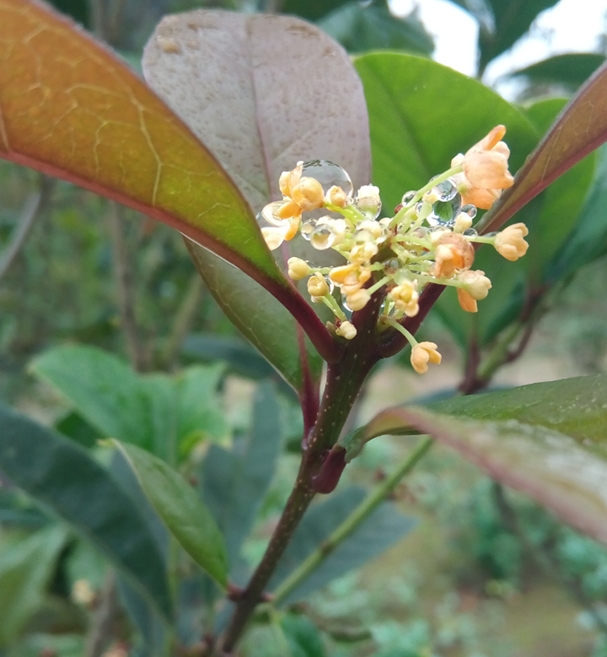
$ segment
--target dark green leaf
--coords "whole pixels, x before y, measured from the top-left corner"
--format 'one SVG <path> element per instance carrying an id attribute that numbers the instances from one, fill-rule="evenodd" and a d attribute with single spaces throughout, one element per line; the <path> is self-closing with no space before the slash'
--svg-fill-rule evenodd
<path id="1" fill-rule="evenodd" d="M 63 13 L 68 14 L 75 20 L 86 27 L 90 27 L 90 19 L 89 0 L 51 0 L 51 2 L 57 9 Z"/>
<path id="2" fill-rule="evenodd" d="M 134 503 L 103 467 L 96 463 L 86 451 L 67 439 L 6 408 L 0 407 L 0 471 L 8 480 L 28 493 L 38 502 L 48 507 L 90 540 L 144 592 L 167 618 L 171 617 L 172 609 L 164 561 L 156 542 Z"/>
<path id="3" fill-rule="evenodd" d="M 288 614 L 281 618 L 281 626 L 288 643 L 292 657 L 325 657 L 326 654 L 320 633 L 314 624 L 306 617 L 292 614 Z"/>
<path id="4" fill-rule="evenodd" d="M 59 421 L 55 423 L 55 429 L 67 437 L 73 440 L 77 443 L 85 447 L 91 447 L 103 436 L 99 432 L 78 413 L 72 410 L 62 417 Z"/>
<path id="5" fill-rule="evenodd" d="M 491 7 L 488 0 L 450 0 L 455 4 L 463 8 L 469 13 L 478 21 L 480 29 L 490 35 L 495 32 L 495 18 Z"/>
<path id="6" fill-rule="evenodd" d="M 571 53 L 554 56 L 508 74 L 513 78 L 521 78 L 530 84 L 559 84 L 564 86 L 573 93 L 605 62 L 605 55 L 590 53 Z"/>
<path id="7" fill-rule="evenodd" d="M 196 562 L 223 587 L 227 586 L 228 563 L 224 540 L 214 520 L 193 489 L 182 476 L 161 460 L 149 453 L 135 446 L 115 441 L 116 446 L 124 453 L 136 474 L 142 488 L 155 510 L 181 545 Z"/>
<path id="8" fill-rule="evenodd" d="M 67 539 L 67 533 L 64 527 L 56 524 L 33 534 L 26 539 L 12 546 L 0 555 L 0 609 L 2 609 L 2 618 L 0 624 L 0 646 L 5 646 L 18 636 L 31 616 L 41 605 L 46 588 L 55 570 L 58 557 Z"/>
<path id="9" fill-rule="evenodd" d="M 317 381 L 322 369 L 322 361 L 313 347 L 309 344 L 302 331 L 288 311 L 275 298 L 236 269 L 210 252 L 188 244 L 191 255 L 208 287 L 225 313 L 241 332 L 277 370 L 296 391 L 301 391 L 304 384 L 304 374 L 307 369 L 312 380 Z"/>
<path id="10" fill-rule="evenodd" d="M 319 23 L 320 27 L 338 41 L 350 52 L 357 53 L 370 50 L 385 49 L 410 51 L 430 55 L 434 48 L 434 42 L 415 11 L 404 18 L 395 17 L 385 4 L 363 6 L 360 2 L 354 1 L 344 5 L 322 19 Z"/>
<path id="11" fill-rule="evenodd" d="M 528 31 L 532 23 L 540 12 L 557 4 L 558 0 L 489 0 L 495 21 L 495 30 L 491 33 L 483 30 L 479 34 L 480 60 L 479 64 L 482 71 L 491 60 L 507 50 L 521 37 Z"/>
<path id="12" fill-rule="evenodd" d="M 349 0 L 285 0 L 282 9 L 283 13 L 297 15 L 310 21 L 316 21 L 332 11 L 349 2 Z"/>
<path id="13" fill-rule="evenodd" d="M 187 357 L 204 361 L 221 360 L 228 364 L 230 370 L 241 376 L 257 380 L 274 376 L 275 371 L 266 359 L 256 351 L 245 341 L 236 337 L 219 336 L 212 333 L 195 333 L 187 336 L 182 345 L 182 353 Z"/>
<path id="14" fill-rule="evenodd" d="M 251 530 L 256 513 L 268 490 L 273 477 L 284 433 L 281 409 L 273 387 L 268 383 L 259 385 L 255 395 L 252 427 L 249 434 L 242 443 L 236 444 L 233 453 L 215 446 L 210 449 L 202 465 L 202 496 L 207 502 L 225 537 L 231 564 L 235 563 L 244 540 Z"/>
<path id="15" fill-rule="evenodd" d="M 330 581 L 378 556 L 399 540 L 413 528 L 415 521 L 401 514 L 392 503 L 386 502 L 377 508 L 344 543 L 337 547 L 306 580 L 285 599 L 284 603 L 291 603 L 326 585 Z M 296 531 L 280 562 L 275 574 L 271 581 L 270 589 L 274 589 L 282 581 L 310 554 L 346 519 L 365 497 L 366 493 L 364 489 L 357 487 L 352 487 L 331 496 L 326 502 L 315 505 L 309 509 Z"/>

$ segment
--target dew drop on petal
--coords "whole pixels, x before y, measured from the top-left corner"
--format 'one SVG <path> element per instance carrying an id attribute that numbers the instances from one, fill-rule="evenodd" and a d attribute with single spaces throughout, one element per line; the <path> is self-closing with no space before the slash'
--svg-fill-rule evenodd
<path id="1" fill-rule="evenodd" d="M 308 219 L 302 223 L 301 228 L 301 234 L 305 240 L 310 241 L 313 233 L 316 227 L 317 221 L 314 219 Z"/>
<path id="2" fill-rule="evenodd" d="M 302 177 L 310 177 L 314 178 L 320 182 L 324 191 L 325 195 L 331 187 L 336 186 L 340 187 L 345 193 L 348 198 L 351 198 L 353 191 L 353 184 L 348 174 L 343 168 L 338 165 L 326 160 L 317 160 L 306 161 L 303 165 Z"/>
<path id="3" fill-rule="evenodd" d="M 256 219 L 258 223 L 261 227 L 268 226 L 268 225 L 281 227 L 285 225 L 288 221 L 278 216 L 276 213 L 283 204 L 283 201 L 276 201 L 268 204 L 257 214 Z"/>
<path id="4" fill-rule="evenodd" d="M 335 241 L 335 235 L 332 229 L 328 225 L 319 223 L 311 232 L 309 240 L 313 247 L 318 250 L 325 250 L 330 248 Z"/>
<path id="5" fill-rule="evenodd" d="M 448 179 L 439 183 L 433 187 L 432 192 L 434 192 L 438 198 L 439 202 L 446 202 L 450 201 L 454 198 L 457 193 L 457 188 L 455 183 L 452 179 Z"/>
<path id="6" fill-rule="evenodd" d="M 466 204 L 461 208 L 461 212 L 462 212 L 466 213 L 469 217 L 473 219 L 475 218 L 477 214 L 477 207 L 471 204 Z"/>
<path id="7" fill-rule="evenodd" d="M 475 229 L 471 228 L 466 230 L 463 233 L 464 236 L 469 237 L 474 237 L 472 238 L 478 237 L 478 233 Z"/>

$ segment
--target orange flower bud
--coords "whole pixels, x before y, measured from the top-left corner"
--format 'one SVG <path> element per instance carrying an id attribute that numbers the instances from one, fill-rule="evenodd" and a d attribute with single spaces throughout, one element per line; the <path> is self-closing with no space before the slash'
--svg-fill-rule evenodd
<path id="1" fill-rule="evenodd" d="M 441 354 L 437 351 L 437 347 L 436 343 L 424 341 L 415 345 L 412 349 L 410 361 L 415 371 L 420 374 L 425 373 L 428 369 L 428 363 L 440 364 L 442 358 Z"/>

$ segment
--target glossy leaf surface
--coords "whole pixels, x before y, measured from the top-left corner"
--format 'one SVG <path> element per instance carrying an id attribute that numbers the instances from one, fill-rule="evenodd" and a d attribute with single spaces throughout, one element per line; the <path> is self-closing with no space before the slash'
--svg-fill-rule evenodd
<path id="1" fill-rule="evenodd" d="M 411 55 L 392 53 L 372 53 L 355 58 L 355 65 L 363 81 L 368 105 L 373 157 L 373 183 L 380 187 L 386 214 L 401 200 L 402 195 L 410 189 L 417 189 L 435 175 L 449 168 L 451 159 L 460 152 L 465 152 L 499 122 L 506 125 L 508 131 L 506 139 L 511 149 L 511 169 L 515 172 L 538 141 L 539 135 L 523 113 L 481 83 L 433 61 Z"/>
<path id="2" fill-rule="evenodd" d="M 50 509 L 96 545 L 114 564 L 118 566 L 167 619 L 171 619 L 172 609 L 164 560 L 156 541 L 134 502 L 102 466 L 97 463 L 86 451 L 52 431 L 13 411 L 0 406 L 0 472 L 14 485 L 21 488 L 37 501 Z"/>
<path id="3" fill-rule="evenodd" d="M 131 70 L 107 50 L 42 3 L 32 0 L 0 0 L 0 156 L 71 181 L 126 204 L 172 226 L 235 264 L 277 293 L 294 297 L 289 284 L 280 273 L 259 232 L 249 208 L 235 186 L 213 157 L 185 125 L 149 89 Z"/>
<path id="4" fill-rule="evenodd" d="M 194 561 L 223 587 L 227 586 L 228 561 L 225 542 L 214 520 L 191 486 L 184 480 L 182 476 L 163 461 L 136 446 L 115 442 L 131 465 L 146 496 L 167 527 Z"/>

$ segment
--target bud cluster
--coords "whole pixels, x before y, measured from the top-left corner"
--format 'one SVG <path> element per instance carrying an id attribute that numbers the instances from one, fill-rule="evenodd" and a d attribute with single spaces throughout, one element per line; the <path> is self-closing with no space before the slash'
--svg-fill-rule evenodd
<path id="1" fill-rule="evenodd" d="M 341 167 L 323 160 L 300 163 L 292 170 L 281 175 L 280 184 L 283 200 L 266 205 L 257 217 L 269 248 L 274 249 L 299 234 L 319 251 L 331 249 L 343 256 L 345 263 L 334 267 L 317 267 L 299 258 L 289 258 L 288 275 L 295 281 L 307 278 L 307 289 L 313 302 L 326 304 L 335 314 L 335 333 L 348 341 L 356 337 L 356 328 L 350 320 L 351 314 L 364 308 L 375 293 L 382 294 L 381 323 L 394 327 L 406 336 L 412 347 L 411 363 L 418 373 L 426 372 L 429 363 L 440 363 L 441 357 L 434 342 L 417 342 L 399 321 L 405 317 L 414 317 L 419 311 L 419 295 L 428 284 L 435 283 L 456 288 L 460 305 L 466 312 L 477 312 L 477 302 L 487 297 L 491 282 L 482 270 L 472 270 L 475 253 L 473 243 L 491 243 L 504 258 L 513 261 L 524 255 L 529 245 L 524 239 L 528 232 L 524 224 L 515 224 L 500 232 L 481 236 L 472 226 L 478 209 L 488 209 L 504 190 L 514 183 L 508 168 L 509 149 L 502 140 L 506 127 L 498 126 L 464 154 L 456 155 L 448 170 L 435 177 L 421 189 L 405 193 L 393 217 L 380 217 L 382 204 L 377 186 L 366 185 L 354 192 L 349 176 Z"/>

